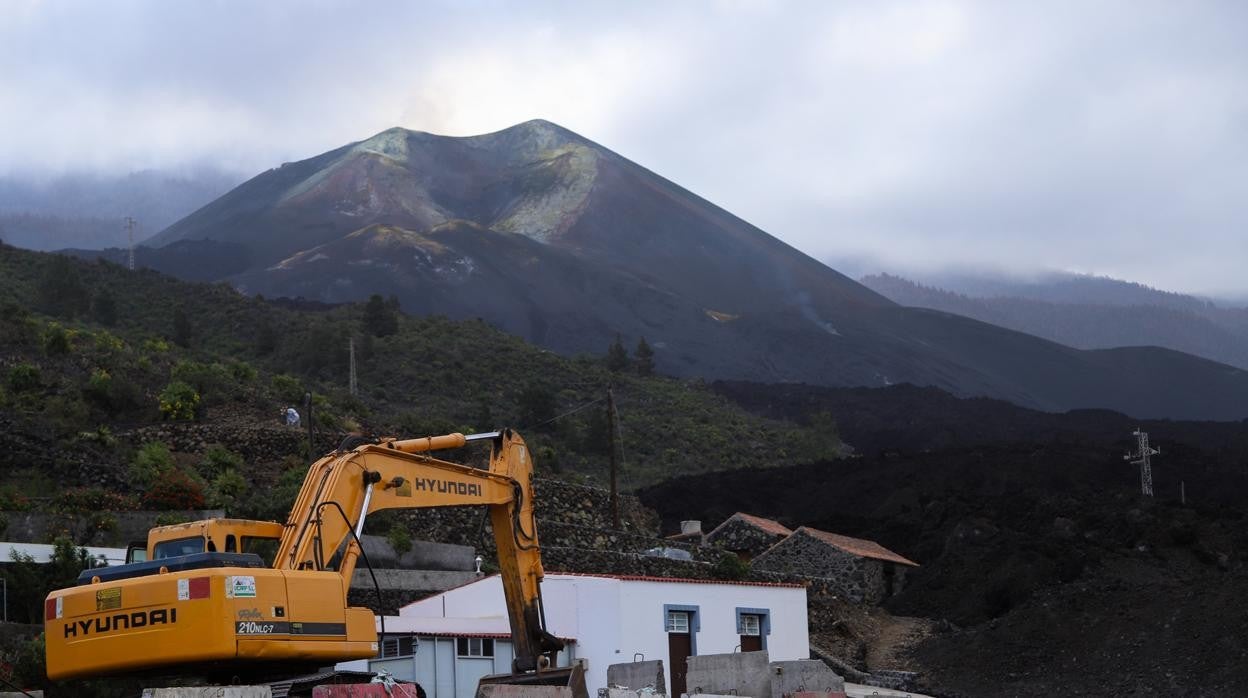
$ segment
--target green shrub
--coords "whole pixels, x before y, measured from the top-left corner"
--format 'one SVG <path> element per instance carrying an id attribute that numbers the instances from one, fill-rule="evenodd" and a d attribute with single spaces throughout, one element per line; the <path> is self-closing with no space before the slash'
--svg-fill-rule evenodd
<path id="1" fill-rule="evenodd" d="M 212 482 L 208 491 L 208 505 L 226 509 L 227 513 L 233 513 L 236 507 L 248 490 L 249 482 L 233 468 L 225 468 Z"/>
<path id="2" fill-rule="evenodd" d="M 240 361 L 231 364 L 230 370 L 234 380 L 240 383 L 249 383 L 255 380 L 258 374 L 256 369 L 246 362 Z"/>
<path id="3" fill-rule="evenodd" d="M 186 421 L 193 420 L 196 414 L 196 410 L 200 402 L 200 397 L 193 387 L 181 381 L 173 381 L 162 390 L 159 396 L 159 408 L 164 418 L 171 420 Z"/>
<path id="4" fill-rule="evenodd" d="M 144 443 L 139 449 L 129 467 L 129 477 L 131 485 L 139 489 L 145 489 L 149 487 L 161 476 L 175 468 L 175 462 L 167 446 L 162 441 Z"/>
<path id="5" fill-rule="evenodd" d="M 387 535 L 387 539 L 398 555 L 402 555 L 408 552 L 412 549 L 413 542 L 410 534 L 406 527 L 402 525 L 396 525 L 391 528 Z"/>
<path id="6" fill-rule="evenodd" d="M 712 573 L 715 578 L 723 580 L 741 580 L 746 578 L 750 572 L 750 566 L 734 553 L 724 552 L 714 565 L 712 569 Z"/>
<path id="7" fill-rule="evenodd" d="M 170 346 L 168 342 L 161 338 L 150 338 L 144 341 L 143 347 L 144 351 L 155 354 L 163 354 L 169 352 Z"/>
<path id="8" fill-rule="evenodd" d="M 72 336 L 70 331 L 65 329 L 57 323 L 50 323 L 45 330 L 43 338 L 43 345 L 44 353 L 49 356 L 57 356 L 67 354 L 72 350 L 71 341 Z"/>
<path id="9" fill-rule="evenodd" d="M 283 401 L 294 404 L 301 404 L 304 396 L 304 389 L 302 384 L 298 379 L 288 375 L 282 374 L 274 375 L 271 381 L 271 385 L 277 397 Z"/>
<path id="10" fill-rule="evenodd" d="M 31 391 L 37 389 L 41 386 L 41 376 L 39 368 L 29 363 L 21 363 L 12 367 L 9 372 L 8 381 L 10 388 L 15 392 L 20 392 Z"/>
<path id="11" fill-rule="evenodd" d="M 204 485 L 200 480 L 181 468 L 175 468 L 158 477 L 144 494 L 143 503 L 148 508 L 162 510 L 191 510 L 202 509 L 205 505 Z"/>
<path id="12" fill-rule="evenodd" d="M 0 486 L 0 510 L 5 511 L 28 511 L 31 507 L 31 503 L 28 497 L 12 485 Z"/>
<path id="13" fill-rule="evenodd" d="M 101 352 L 110 354 L 119 353 L 124 349 L 125 345 L 123 341 L 115 335 L 105 330 L 101 330 L 95 334 L 95 348 Z"/>
<path id="14" fill-rule="evenodd" d="M 108 371 L 98 368 L 93 370 L 87 382 L 87 386 L 84 390 L 84 395 L 99 404 L 107 406 L 111 401 L 112 378 Z"/>
<path id="15" fill-rule="evenodd" d="M 51 505 L 53 512 L 76 514 L 86 512 L 97 512 L 128 511 L 137 509 L 137 501 L 129 496 L 97 487 L 80 487 L 63 490 L 52 498 Z"/>
<path id="16" fill-rule="evenodd" d="M 205 478 L 214 478 L 228 470 L 240 469 L 243 465 L 242 457 L 219 444 L 213 444 L 207 448 L 199 466 L 199 471 Z"/>

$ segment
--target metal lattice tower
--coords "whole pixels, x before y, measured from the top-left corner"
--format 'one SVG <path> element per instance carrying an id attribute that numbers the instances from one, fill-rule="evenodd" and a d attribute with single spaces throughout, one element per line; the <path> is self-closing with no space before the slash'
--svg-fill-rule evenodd
<path id="1" fill-rule="evenodd" d="M 1141 491 L 1143 495 L 1150 497 L 1154 496 L 1150 456 L 1160 454 L 1160 450 L 1152 448 L 1148 441 L 1148 434 L 1138 428 L 1132 433 L 1137 439 L 1137 451 L 1124 455 L 1124 459 L 1140 466 L 1141 478 Z"/>
<path id="2" fill-rule="evenodd" d="M 127 216 L 124 221 L 128 234 L 128 269 L 133 272 L 135 268 L 134 233 L 135 228 L 138 224 L 137 220 L 132 217 Z"/>
<path id="3" fill-rule="evenodd" d="M 349 394 L 353 396 L 357 395 L 357 377 L 354 339 L 352 336 L 349 341 Z"/>

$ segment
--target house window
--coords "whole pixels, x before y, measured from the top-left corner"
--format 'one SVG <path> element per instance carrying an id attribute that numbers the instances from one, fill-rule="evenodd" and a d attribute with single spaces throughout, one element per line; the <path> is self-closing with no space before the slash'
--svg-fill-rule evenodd
<path id="1" fill-rule="evenodd" d="M 740 617 L 740 635 L 751 636 L 759 636 L 761 633 L 761 623 L 760 616 L 756 614 L 742 614 Z"/>
<path id="2" fill-rule="evenodd" d="M 395 637 L 385 637 L 381 644 L 381 657 L 386 658 L 408 656 L 416 654 L 418 643 L 416 636 L 397 636 Z"/>
<path id="3" fill-rule="evenodd" d="M 666 631 L 670 633 L 690 633 L 689 622 L 689 612 L 685 611 L 668 611 L 666 618 Z"/>
<path id="4" fill-rule="evenodd" d="M 486 638 L 457 638 L 457 654 L 461 657 L 494 657 L 494 640 Z"/>

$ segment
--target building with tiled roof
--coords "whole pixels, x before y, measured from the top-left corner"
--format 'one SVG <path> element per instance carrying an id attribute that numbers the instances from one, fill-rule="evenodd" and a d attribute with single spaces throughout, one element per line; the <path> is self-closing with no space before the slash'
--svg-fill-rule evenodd
<path id="1" fill-rule="evenodd" d="M 873 541 L 831 533 L 808 527 L 802 527 L 755 557 L 751 565 L 756 570 L 795 574 L 823 579 L 847 599 L 856 602 L 877 603 L 902 590 L 908 570 L 918 567 L 917 563 L 888 549 Z"/>
<path id="2" fill-rule="evenodd" d="M 790 535 L 792 531 L 776 521 L 738 511 L 705 536 L 705 544 L 721 548 L 735 553 L 744 560 L 748 561 Z"/>
<path id="3" fill-rule="evenodd" d="M 627 575 L 546 573 L 542 583 L 545 629 L 565 641 L 565 648 L 556 657 L 557 668 L 581 662 L 590 696 L 606 686 L 608 666 L 633 660 L 636 655 L 662 660 L 665 674 L 653 694 L 678 696 L 695 687 L 684 684 L 689 656 L 765 650 L 773 661 L 805 659 L 810 656 L 806 586 L 796 583 L 680 579 Z M 500 575 L 485 577 L 407 605 L 378 625 L 381 639 L 378 658 L 339 664 L 339 668 L 364 671 L 388 670 L 396 680 L 420 682 L 430 698 L 474 698 L 480 676 L 510 672 L 513 655 L 507 609 Z"/>

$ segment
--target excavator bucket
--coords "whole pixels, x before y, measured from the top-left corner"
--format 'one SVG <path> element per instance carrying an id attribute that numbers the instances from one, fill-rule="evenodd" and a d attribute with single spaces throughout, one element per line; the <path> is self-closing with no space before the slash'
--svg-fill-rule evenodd
<path id="1" fill-rule="evenodd" d="M 476 698 L 565 698 L 589 698 L 582 666 L 578 663 L 572 666 L 517 674 L 500 674 L 484 676 L 479 681 Z M 570 689 L 570 693 L 560 691 L 547 695 L 540 691 L 525 691 L 525 687 L 558 687 Z"/>

